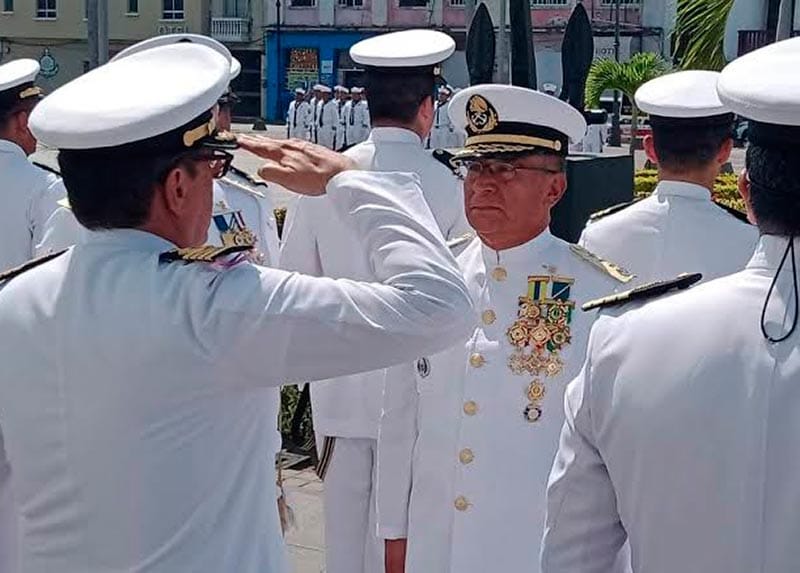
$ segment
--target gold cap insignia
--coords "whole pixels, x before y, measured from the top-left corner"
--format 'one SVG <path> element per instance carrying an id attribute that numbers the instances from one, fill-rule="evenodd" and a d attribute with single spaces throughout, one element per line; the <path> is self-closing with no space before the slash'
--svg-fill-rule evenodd
<path id="1" fill-rule="evenodd" d="M 183 136 L 183 142 L 186 148 L 190 148 L 197 142 L 205 137 L 213 134 L 216 128 L 216 123 L 214 118 L 212 117 L 209 121 L 191 130 L 186 131 Z"/>
<path id="2" fill-rule="evenodd" d="M 467 106 L 467 122 L 469 130 L 476 133 L 485 133 L 491 131 L 497 127 L 499 121 L 497 112 L 490 102 L 480 95 L 475 94 L 469 100 Z"/>

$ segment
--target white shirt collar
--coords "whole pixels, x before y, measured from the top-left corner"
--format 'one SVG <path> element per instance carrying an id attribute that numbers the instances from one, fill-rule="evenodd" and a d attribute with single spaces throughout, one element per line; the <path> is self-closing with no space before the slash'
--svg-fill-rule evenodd
<path id="1" fill-rule="evenodd" d="M 788 245 L 788 237 L 781 235 L 774 235 L 762 234 L 755 251 L 751 259 L 747 265 L 748 269 L 752 268 L 761 269 L 777 269 Z M 800 238 L 795 238 L 795 250 L 800 253 Z M 787 259 L 787 264 L 792 264 Z"/>
<path id="2" fill-rule="evenodd" d="M 0 139 L 0 152 L 13 153 L 22 156 L 23 158 L 27 158 L 27 156 L 22 148 L 18 145 L 10 140 Z"/>
<path id="3" fill-rule="evenodd" d="M 483 243 L 481 243 L 482 256 L 487 269 L 491 269 L 499 265 L 512 265 L 516 263 L 522 263 L 529 264 L 531 260 L 538 260 L 542 261 L 542 254 L 553 245 L 556 240 L 549 230 L 545 229 L 542 233 L 525 243 L 512 248 L 499 251 L 494 250 Z"/>
<path id="4" fill-rule="evenodd" d="M 406 128 L 392 127 L 373 127 L 368 139 L 373 142 L 406 143 L 422 146 L 422 141 L 416 133 Z"/>
<path id="5" fill-rule="evenodd" d="M 176 249 L 176 245 L 166 239 L 152 233 L 136 229 L 121 228 L 108 230 L 88 231 L 87 234 L 86 244 L 107 246 L 118 246 L 128 250 L 162 252 Z"/>
<path id="6" fill-rule="evenodd" d="M 663 180 L 658 183 L 653 195 L 664 196 L 676 196 L 690 198 L 694 199 L 711 200 L 711 194 L 709 190 L 703 186 L 692 183 L 677 181 Z"/>

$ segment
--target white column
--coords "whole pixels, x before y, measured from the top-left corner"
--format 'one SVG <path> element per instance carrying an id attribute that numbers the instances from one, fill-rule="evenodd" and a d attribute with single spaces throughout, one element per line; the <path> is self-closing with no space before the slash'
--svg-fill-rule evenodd
<path id="1" fill-rule="evenodd" d="M 432 10 L 432 24 L 435 26 L 442 26 L 444 20 L 443 15 L 444 5 L 447 0 L 429 0 L 433 3 L 430 9 Z"/>

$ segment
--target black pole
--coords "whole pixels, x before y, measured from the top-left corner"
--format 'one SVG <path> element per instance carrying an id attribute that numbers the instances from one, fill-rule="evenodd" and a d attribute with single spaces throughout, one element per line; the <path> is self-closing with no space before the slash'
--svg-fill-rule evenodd
<path id="1" fill-rule="evenodd" d="M 611 146 L 621 146 L 620 111 L 621 105 L 620 98 L 620 94 L 618 90 L 614 90 L 614 95 L 612 117 L 612 126 L 610 140 L 609 142 Z M 615 38 L 614 49 L 615 61 L 619 64 L 620 56 L 620 0 L 615 0 Z"/>
<path id="2" fill-rule="evenodd" d="M 281 61 L 281 0 L 276 0 L 276 67 L 276 79 L 277 83 L 275 109 L 275 117 L 277 121 L 281 116 L 281 76 L 282 76 Z"/>

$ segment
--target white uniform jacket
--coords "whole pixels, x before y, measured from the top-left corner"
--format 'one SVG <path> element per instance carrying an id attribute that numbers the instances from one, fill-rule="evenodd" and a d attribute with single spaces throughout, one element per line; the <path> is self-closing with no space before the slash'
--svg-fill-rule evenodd
<path id="1" fill-rule="evenodd" d="M 309 274 L 336 278 L 345 277 L 360 280 L 372 280 L 373 275 L 369 259 L 370 255 L 348 222 L 330 216 L 330 198 L 314 198 L 303 197 L 289 210 L 279 267 Z M 424 150 L 418 136 L 409 130 L 397 128 L 375 128 L 367 141 L 346 151 L 346 155 L 355 159 L 361 169 L 377 171 L 413 171 L 419 175 L 424 195 L 437 223 L 430 231 L 441 231 L 445 238 L 458 236 L 469 230 L 464 214 L 462 183 Z M 346 379 L 316 384 L 311 391 L 315 429 L 320 435 L 346 437 L 376 438 L 381 402 L 383 371 L 350 376 Z"/>
<path id="2" fill-rule="evenodd" d="M 207 243 L 217 245 L 242 244 L 255 244 L 254 261 L 261 265 L 276 267 L 279 257 L 279 242 L 273 208 L 266 185 L 255 184 L 244 172 L 232 171 L 225 177 L 214 182 L 214 205 Z"/>
<path id="3" fill-rule="evenodd" d="M 368 138 L 371 126 L 368 107 L 364 99 L 357 102 L 352 102 L 347 112 L 346 121 L 348 145 L 355 145 L 364 141 Z"/>
<path id="4" fill-rule="evenodd" d="M 636 285 L 661 279 L 670 279 L 683 272 L 702 272 L 705 281 L 742 270 L 750 257 L 758 240 L 757 228 L 738 219 L 711 201 L 711 194 L 706 188 L 688 183 L 672 181 L 661 181 L 651 196 L 615 213 L 589 223 L 584 230 L 579 243 L 599 256 L 607 258 L 636 273 Z"/>
<path id="5" fill-rule="evenodd" d="M 96 232 L 64 254 L 5 283 L 0 293 L 0 418 L 21 518 L 21 559 L 25 573 L 109 573 L 113 571 L 271 573 L 284 570 L 274 483 L 273 420 L 264 414 L 274 409 L 274 392 L 263 390 L 283 383 L 381 368 L 410 359 L 432 347 L 442 348 L 463 337 L 472 311 L 468 291 L 423 199 L 415 176 L 350 172 L 335 176 L 327 186 L 331 217 L 345 216 L 370 257 L 376 284 L 310 277 L 249 264 L 163 262 L 161 255 L 175 246 L 158 236 L 136 230 Z"/>
<path id="6" fill-rule="evenodd" d="M 632 304 L 603 311 L 592 332 L 585 367 L 568 389 L 566 405 L 567 418 L 548 490 L 548 516 L 542 559 L 544 573 L 582 573 L 606 571 L 617 548 L 628 538 L 634 572 L 654 573 L 783 573 L 798 570 L 800 529 L 796 500 L 800 499 L 800 457 L 795 455 L 800 438 L 800 386 L 800 330 L 784 342 L 773 344 L 764 340 L 759 326 L 763 305 L 787 244 L 786 237 L 763 236 L 746 270 L 637 307 Z M 787 332 L 794 313 L 790 258 L 784 267 L 766 313 L 766 329 L 773 337 Z"/>
<path id="7" fill-rule="evenodd" d="M 336 132 L 336 140 L 335 144 L 337 151 L 348 145 L 350 145 L 347 139 L 347 125 L 346 121 L 353 101 L 349 100 L 342 103 L 337 101 L 338 122 Z"/>
<path id="8" fill-rule="evenodd" d="M 60 179 L 55 175 L 32 164 L 21 147 L 10 141 L 0 139 L 0 196 L 3 202 L 2 215 L 2 240 L 0 240 L 0 272 L 15 267 L 35 257 L 38 245 L 41 241 L 46 220 L 57 207 L 57 202 L 61 197 L 51 189 L 60 185 Z"/>
<path id="9" fill-rule="evenodd" d="M 428 143 L 428 148 L 432 149 L 443 148 L 450 148 L 455 144 L 454 129 L 448 114 L 449 102 L 441 103 L 437 101 L 435 105 L 434 115 L 434 119 Z"/>
<path id="10" fill-rule="evenodd" d="M 336 132 L 339 121 L 337 101 L 330 100 L 324 103 L 320 100 L 317 121 L 317 143 L 330 149 L 334 149 Z"/>
<path id="11" fill-rule="evenodd" d="M 287 123 L 289 127 L 289 137 L 292 138 L 309 140 L 310 118 L 310 106 L 308 102 L 302 101 L 298 104 L 297 100 L 293 100 L 289 105 L 287 116 Z"/>
<path id="12" fill-rule="evenodd" d="M 408 537 L 406 573 L 484 573 L 495 570 L 537 573 L 538 538 L 544 527 L 546 484 L 563 422 L 563 390 L 582 365 L 590 327 L 596 315 L 579 310 L 582 303 L 620 288 L 623 284 L 572 252 L 574 247 L 545 231 L 527 244 L 497 253 L 476 238 L 458 258 L 475 304 L 474 329 L 470 336 L 446 351 L 388 370 L 379 441 L 377 498 L 379 535 L 387 539 Z"/>

